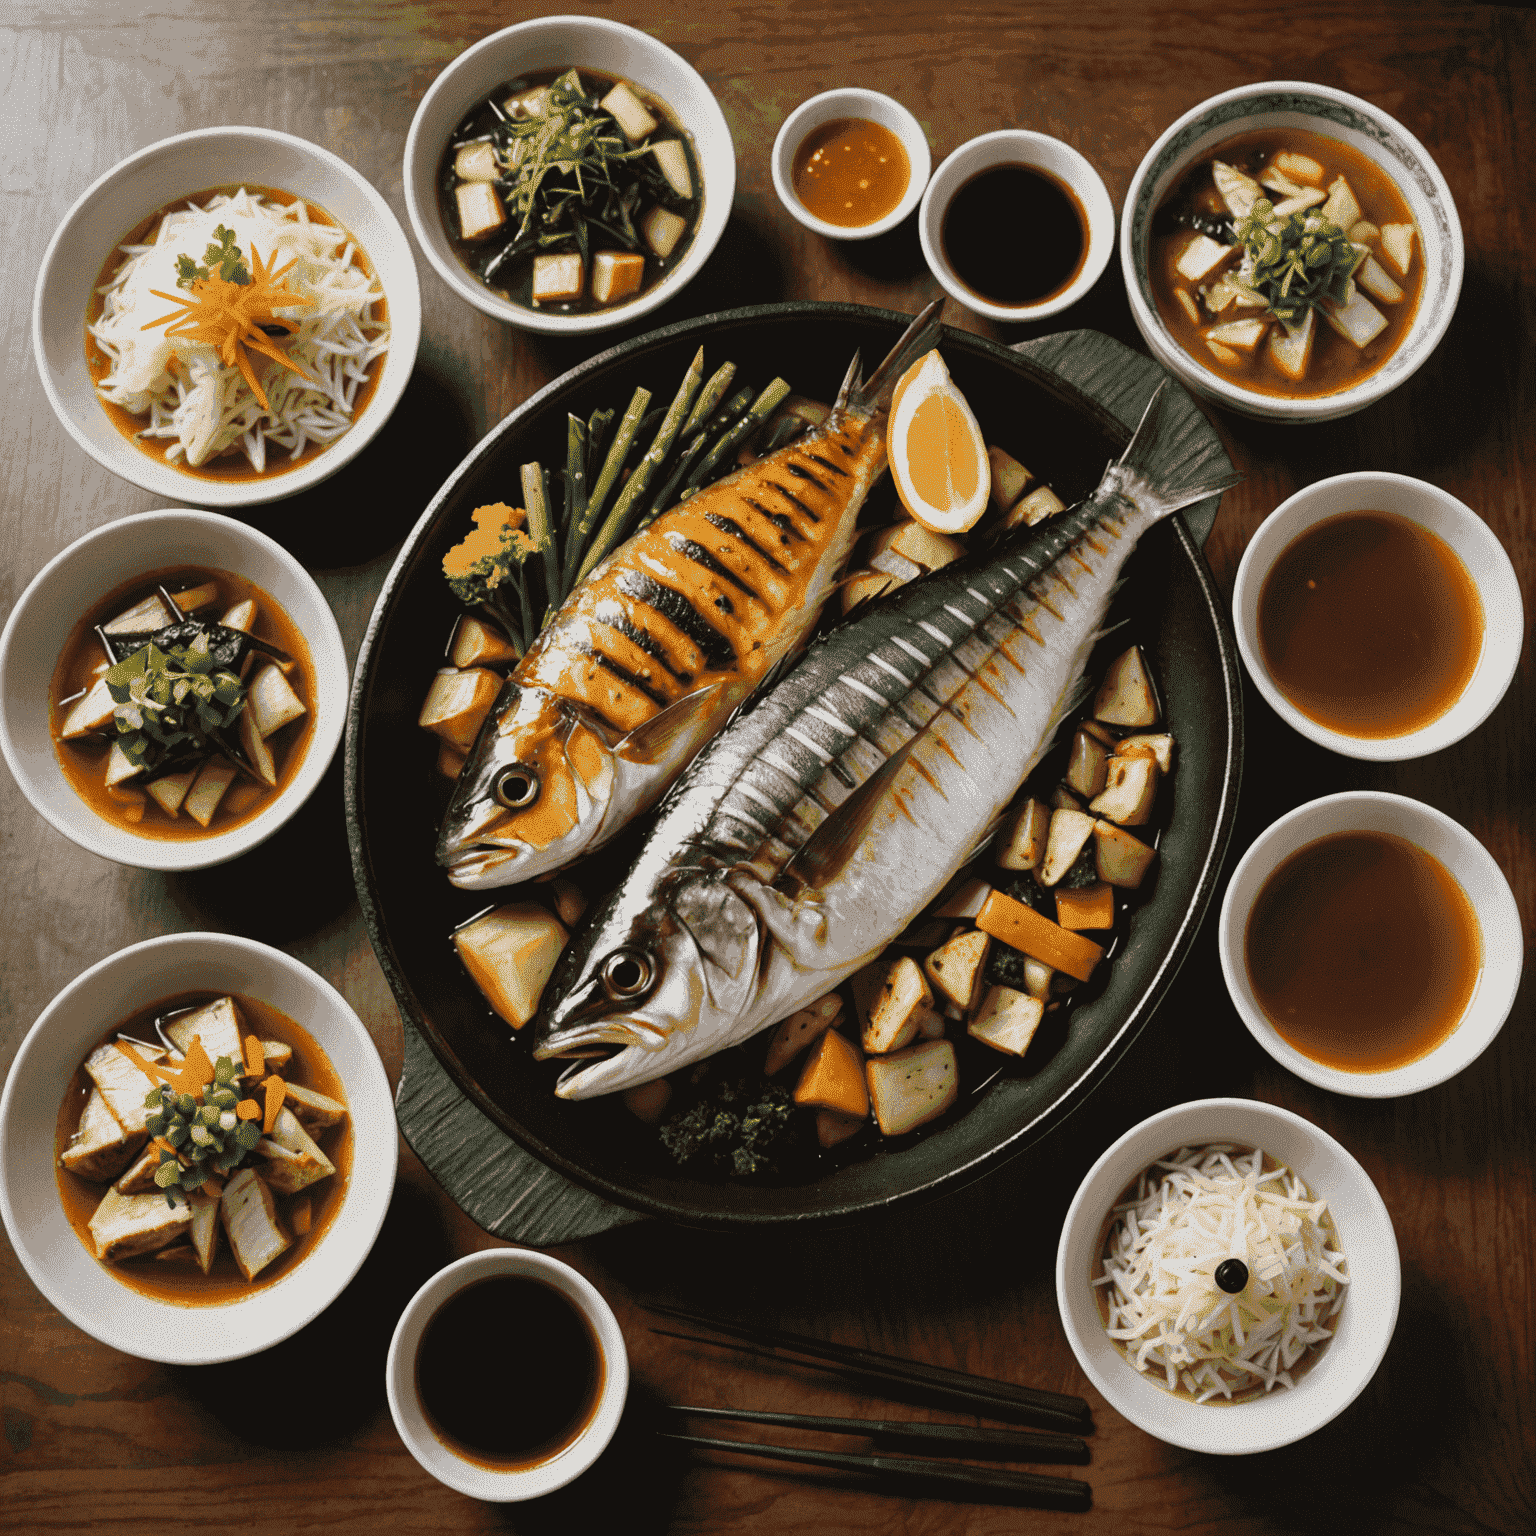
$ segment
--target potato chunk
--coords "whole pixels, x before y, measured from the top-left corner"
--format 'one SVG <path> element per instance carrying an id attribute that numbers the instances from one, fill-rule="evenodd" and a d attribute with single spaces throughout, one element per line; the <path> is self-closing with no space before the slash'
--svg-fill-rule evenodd
<path id="1" fill-rule="evenodd" d="M 881 1053 L 897 1049 L 916 1036 L 918 1011 L 932 1006 L 933 997 L 923 973 L 911 957 L 902 957 L 892 965 L 871 1005 L 862 1031 L 861 1042 L 866 1053 Z"/>
<path id="2" fill-rule="evenodd" d="M 1144 824 L 1150 816 L 1155 797 L 1158 772 L 1155 757 L 1111 758 L 1109 777 L 1105 790 L 1090 803 L 1089 809 L 1096 815 L 1105 817 L 1123 826 Z"/>
<path id="3" fill-rule="evenodd" d="M 492 1008 L 515 1029 L 521 1029 L 536 1013 L 543 990 L 569 934 L 561 922 L 541 904 L 524 902 L 505 905 L 470 921 L 454 932 L 453 940 L 462 962 Z"/>
<path id="4" fill-rule="evenodd" d="M 977 1016 L 969 1027 L 969 1033 L 975 1038 L 996 1049 L 1015 1056 L 1023 1056 L 1032 1040 L 1044 1015 L 1044 1002 L 1037 997 L 1000 985 L 990 989 Z"/>
<path id="5" fill-rule="evenodd" d="M 781 1070 L 824 1032 L 835 1025 L 843 1011 L 842 997 L 836 993 L 829 993 L 783 1020 L 775 1029 L 770 1039 L 764 1063 L 764 1072 L 771 1076 Z"/>
<path id="6" fill-rule="evenodd" d="M 493 671 L 482 667 L 464 670 L 444 669 L 434 675 L 418 717 L 418 725 L 432 732 L 461 752 L 469 752 L 502 687 L 502 678 Z"/>
<path id="7" fill-rule="evenodd" d="M 926 976 L 935 989 L 961 1009 L 968 1009 L 974 1001 L 990 948 L 990 937 L 976 929 L 956 936 L 928 956 L 924 963 Z"/>
<path id="8" fill-rule="evenodd" d="M 1156 698 L 1145 662 L 1138 646 L 1132 646 L 1113 661 L 1095 698 L 1092 713 L 1096 719 L 1109 724 L 1144 730 L 1156 724 L 1159 718 Z"/>
<path id="9" fill-rule="evenodd" d="M 958 1097 L 958 1067 L 953 1045 L 948 1039 L 921 1042 L 890 1055 L 870 1059 L 865 1065 L 869 1097 L 882 1135 L 898 1136 L 944 1113 Z"/>

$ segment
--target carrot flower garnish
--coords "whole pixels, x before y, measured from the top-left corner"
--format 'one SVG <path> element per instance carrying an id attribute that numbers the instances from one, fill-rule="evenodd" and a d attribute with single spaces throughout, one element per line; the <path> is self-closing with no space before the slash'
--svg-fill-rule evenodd
<path id="1" fill-rule="evenodd" d="M 276 271 L 265 264 L 253 243 L 251 255 L 251 279 L 247 284 L 233 281 L 216 272 L 191 281 L 189 301 L 155 289 L 151 293 L 178 306 L 177 311 L 145 324 L 141 330 L 166 325 L 166 337 L 179 337 L 214 346 L 225 366 L 237 366 L 263 409 L 270 409 L 268 400 L 257 379 L 247 349 L 256 350 L 309 382 L 317 382 L 279 348 L 264 330 L 276 326 L 291 334 L 298 329 L 297 323 L 277 315 L 278 308 L 313 305 L 315 300 L 282 287 L 280 282 L 296 263 L 296 258 Z"/>

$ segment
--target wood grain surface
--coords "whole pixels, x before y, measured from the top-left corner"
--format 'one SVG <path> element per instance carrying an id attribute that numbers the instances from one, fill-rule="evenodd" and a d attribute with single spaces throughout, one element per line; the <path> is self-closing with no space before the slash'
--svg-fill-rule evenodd
<path id="1" fill-rule="evenodd" d="M 1049 1141 L 1024 1178 L 1007 1167 L 960 1194 L 859 1227 L 763 1241 L 638 1224 L 559 1250 L 611 1299 L 627 1335 L 635 1381 L 621 1434 L 590 1475 L 538 1504 L 498 1509 L 451 1494 L 420 1469 L 395 1435 L 382 1392 L 383 1354 L 405 1300 L 443 1262 L 493 1242 L 454 1207 L 407 1152 L 384 1233 L 357 1279 L 322 1318 L 264 1357 L 224 1368 L 167 1369 L 105 1349 L 61 1319 L 0 1245 L 0 1532 L 159 1531 L 175 1520 L 243 1533 L 560 1531 L 712 1532 L 1527 1532 L 1536 1527 L 1536 1280 L 1531 979 L 1496 1044 L 1455 1081 L 1406 1101 L 1360 1101 L 1309 1088 L 1253 1046 L 1225 996 L 1209 921 L 1170 997 L 1120 1068 Z M 1170 120 L 1216 91 L 1263 78 L 1313 79 L 1371 98 L 1423 140 L 1453 188 L 1467 241 L 1466 281 L 1453 327 L 1432 360 L 1389 399 L 1345 421 L 1298 430 L 1211 413 L 1247 481 L 1227 496 L 1206 550 L 1224 592 L 1257 523 L 1297 487 L 1350 468 L 1382 468 L 1433 480 L 1480 511 L 1513 557 L 1529 607 L 1536 561 L 1527 497 L 1536 477 L 1531 251 L 1536 248 L 1532 13 L 1520 8 L 1380 0 L 1243 9 L 1206 0 L 1142 6 L 1106 0 L 937 7 L 906 0 L 676 7 L 634 0 L 589 9 L 646 27 L 688 57 L 717 93 L 736 140 L 739 190 L 727 234 L 699 280 L 652 323 L 771 298 L 849 299 L 909 310 L 940 291 L 922 263 L 913 223 L 868 245 L 825 243 L 793 222 L 773 197 L 767 155 L 780 120 L 805 96 L 847 82 L 889 91 L 915 111 L 938 159 L 976 133 L 1019 124 L 1063 137 L 1096 163 L 1118 208 L 1140 158 Z M 1057 1319 L 1051 1274 L 1059 1221 L 1082 1174 L 1110 1139 L 1158 1107 L 1214 1093 L 1256 1097 L 1292 1107 L 1343 1141 L 1378 1183 L 1402 1246 L 1403 1304 L 1394 1342 L 1371 1387 L 1331 1425 L 1297 1447 L 1240 1460 L 1193 1456 L 1146 1437 L 1097 1400 L 1077 1368 Z M 471 42 L 534 11 L 488 0 L 277 0 L 165 8 L 107 0 L 8 0 L 0 9 L 0 205 L 4 219 L 3 354 L 12 428 L 0 441 L 0 615 L 53 554 L 96 524 L 155 504 L 80 453 L 51 413 L 30 355 L 30 286 L 51 231 L 83 187 L 122 156 L 170 134 L 218 122 L 268 124 L 323 144 L 362 170 L 404 218 L 400 153 L 413 109 L 440 68 Z M 663 1453 L 647 1432 L 662 1401 L 869 1414 L 887 1408 L 815 1374 L 656 1336 L 640 1302 L 655 1296 L 763 1320 L 1089 1397 L 1096 1409 L 1089 1516 L 898 1500 L 815 1474 Z M 88 965 L 126 944 L 170 930 L 242 931 L 290 950 L 344 990 L 397 1074 L 402 1027 L 361 925 L 347 863 L 338 765 L 303 816 L 238 870 L 166 878 L 104 864 L 55 833 L 0 774 L 0 1071 L 51 996 Z M 463 451 L 511 408 L 590 350 L 497 326 L 457 300 L 421 261 L 425 329 L 416 377 L 391 433 L 321 490 L 252 516 L 312 566 L 354 652 L 396 545 Z M 1317 794 L 1363 785 L 1406 793 L 1448 811 L 1482 839 L 1512 882 L 1528 935 L 1536 918 L 1535 703 L 1528 644 L 1515 685 L 1471 738 L 1423 762 L 1373 768 L 1307 746 L 1248 692 L 1248 762 L 1233 856 L 1278 814 Z M 999 328 L 950 306 L 949 322 L 1011 343 L 1053 329 L 1092 327 L 1140 348 L 1116 263 L 1088 298 L 1052 325 Z"/>

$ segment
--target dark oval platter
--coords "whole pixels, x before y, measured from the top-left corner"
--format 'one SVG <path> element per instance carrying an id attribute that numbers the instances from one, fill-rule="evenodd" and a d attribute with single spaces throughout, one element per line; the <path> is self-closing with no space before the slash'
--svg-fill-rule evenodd
<path id="1" fill-rule="evenodd" d="M 420 1032 L 460 1090 L 503 1132 L 545 1164 L 621 1207 L 686 1223 L 716 1226 L 844 1219 L 970 1178 L 1027 1147 L 1083 1100 L 1147 1023 L 1192 941 L 1211 895 L 1234 815 L 1241 754 L 1240 689 L 1229 619 L 1182 517 L 1153 529 L 1135 555 L 1116 611 L 1149 654 L 1179 755 L 1154 893 L 1134 914 L 1098 994 L 1074 1007 L 1045 1056 L 1003 1066 L 942 1122 L 852 1160 L 819 1164 L 798 1182 L 706 1181 L 671 1170 L 649 1131 L 613 1099 L 568 1104 L 552 1094 L 558 1064 L 533 1062 L 528 1044 L 491 1013 L 458 962 L 448 936 L 456 925 L 517 891 L 471 893 L 454 889 L 432 860 L 436 828 L 449 786 L 435 771 L 436 740 L 415 725 L 420 704 L 460 609 L 440 574 L 443 554 L 467 532 L 473 507 L 518 498 L 520 464 L 563 462 L 566 414 L 624 405 L 636 384 L 665 400 L 701 344 L 708 369 L 729 358 L 759 387 L 778 373 L 802 394 L 831 400 L 855 348 L 871 367 L 897 338 L 908 317 L 850 304 L 757 306 L 688 321 L 632 339 L 575 368 L 516 409 L 471 451 L 419 520 L 384 585 L 358 659 L 346 745 L 348 823 L 355 878 L 372 942 L 409 1027 Z M 942 341 L 945 360 L 990 441 L 1008 448 L 1069 502 L 1086 495 L 1129 438 L 1128 428 L 1104 403 L 1132 379 L 1144 395 L 1159 372 L 1144 359 L 1092 332 L 1038 343 L 1044 362 L 952 330 Z M 625 872 L 619 843 L 585 866 L 600 887 L 618 884 Z M 1223 459 L 1213 430 L 1186 400 L 1191 448 Z M 1210 501 L 1188 514 L 1203 534 L 1216 510 Z"/>

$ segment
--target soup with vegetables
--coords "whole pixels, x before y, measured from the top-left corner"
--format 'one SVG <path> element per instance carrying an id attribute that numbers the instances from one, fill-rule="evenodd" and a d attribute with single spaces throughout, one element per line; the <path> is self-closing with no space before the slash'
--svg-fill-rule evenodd
<path id="1" fill-rule="evenodd" d="M 108 821 L 144 837 L 185 840 L 222 833 L 261 813 L 292 780 L 309 746 L 314 724 L 313 666 L 304 639 L 277 601 L 236 572 L 178 566 L 133 580 L 103 599 L 74 627 L 55 669 L 50 692 L 50 729 L 59 763 L 79 797 Z"/>
<path id="2" fill-rule="evenodd" d="M 616 306 L 642 295 L 670 273 L 690 245 L 702 204 L 702 186 L 691 146 L 664 103 L 637 84 L 582 67 L 523 75 L 498 88 L 467 117 L 445 150 L 439 174 L 439 207 L 458 260 L 486 287 L 515 303 L 568 315 Z"/>
<path id="3" fill-rule="evenodd" d="M 1296 128 L 1257 130 L 1229 140 L 1191 166 L 1153 216 L 1150 281 L 1160 316 L 1177 342 L 1205 368 L 1243 388 L 1301 399 L 1332 394 L 1357 384 L 1382 366 L 1407 336 L 1418 304 L 1424 266 L 1418 231 L 1402 193 L 1374 161 L 1344 143 Z"/>
<path id="4" fill-rule="evenodd" d="M 77 1069 L 59 1111 L 55 1150 L 58 1187 L 66 1216 L 88 1250 L 126 1284 L 146 1294 L 184 1305 L 231 1302 L 291 1271 L 313 1249 L 341 1204 L 352 1163 L 352 1129 L 341 1082 L 323 1051 L 300 1023 L 256 998 L 193 992 L 168 997 L 131 1016 L 104 1038 Z"/>

